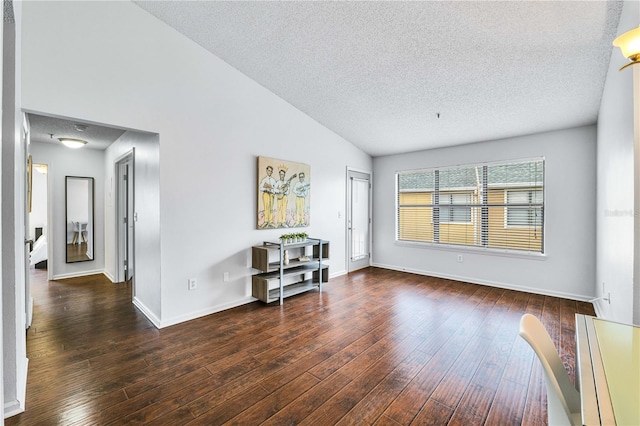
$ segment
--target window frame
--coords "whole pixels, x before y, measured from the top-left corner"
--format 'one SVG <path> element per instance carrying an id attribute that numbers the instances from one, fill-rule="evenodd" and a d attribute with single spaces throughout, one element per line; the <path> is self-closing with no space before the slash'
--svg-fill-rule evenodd
<path id="1" fill-rule="evenodd" d="M 535 157 L 509 160 L 399 171 L 395 173 L 396 206 L 395 219 L 395 244 L 415 247 L 436 248 L 448 250 L 462 250 L 517 257 L 545 257 L 545 236 L 546 194 L 545 179 L 546 161 L 544 157 Z M 540 213 L 538 225 L 507 225 L 507 191 L 527 190 L 530 198 L 539 190 L 540 203 L 526 203 L 526 208 L 537 209 Z M 448 234 L 445 242 L 440 241 L 440 225 L 471 225 L 475 228 L 473 240 L 452 241 Z M 450 222 L 439 220 L 441 205 L 449 209 L 453 206 L 467 208 L 468 222 Z M 530 233 L 524 241 L 519 235 L 504 235 L 494 227 L 502 220 L 495 218 L 495 207 L 503 207 L 503 225 L 499 229 L 529 229 Z M 441 204 L 439 200 L 440 195 L 440 194 L 465 193 L 469 202 L 462 204 L 449 203 Z M 421 193 L 429 196 L 429 202 L 407 203 L 401 204 L 402 194 Z M 495 193 L 496 188 L 504 190 L 501 202 L 496 202 Z M 423 209 L 431 217 L 427 220 L 420 217 L 416 218 L 416 213 Z M 451 170 L 458 170 L 460 178 L 449 182 Z M 440 174 L 444 171 L 446 188 L 439 188 Z M 474 180 L 465 169 L 475 169 L 475 185 L 471 184 Z M 402 176 L 408 176 L 403 182 Z M 426 179 L 421 182 L 421 175 Z M 519 171 L 517 165 L 523 166 Z M 449 202 L 453 201 L 450 194 Z"/>

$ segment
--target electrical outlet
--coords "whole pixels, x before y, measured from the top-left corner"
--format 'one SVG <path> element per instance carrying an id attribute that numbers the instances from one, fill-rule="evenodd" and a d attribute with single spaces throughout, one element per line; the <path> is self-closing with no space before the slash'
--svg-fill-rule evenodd
<path id="1" fill-rule="evenodd" d="M 459 254 L 457 256 L 457 262 L 462 263 L 463 261 L 463 255 Z"/>
<path id="2" fill-rule="evenodd" d="M 188 289 L 191 290 L 195 290 L 197 287 L 197 282 L 195 278 L 190 278 L 188 281 Z"/>
<path id="3" fill-rule="evenodd" d="M 229 272 L 224 272 L 223 275 L 223 282 L 228 282 L 229 280 Z"/>

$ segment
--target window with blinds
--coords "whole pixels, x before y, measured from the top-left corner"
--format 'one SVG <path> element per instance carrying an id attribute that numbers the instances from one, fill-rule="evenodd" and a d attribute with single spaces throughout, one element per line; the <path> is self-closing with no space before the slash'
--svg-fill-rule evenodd
<path id="1" fill-rule="evenodd" d="M 402 241 L 422 242 L 433 244 L 462 245 L 493 249 L 524 251 L 544 253 L 544 159 L 539 158 L 503 163 L 480 164 L 414 171 L 397 172 L 397 240 Z"/>

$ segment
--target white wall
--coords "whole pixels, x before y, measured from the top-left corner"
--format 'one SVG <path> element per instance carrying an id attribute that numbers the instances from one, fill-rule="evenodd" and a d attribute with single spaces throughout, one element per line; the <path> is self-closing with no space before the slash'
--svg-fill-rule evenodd
<path id="1" fill-rule="evenodd" d="M 583 300 L 592 298 L 595 292 L 595 179 L 596 130 L 594 125 L 515 138 L 391 156 L 374 158 L 373 256 L 374 264 L 391 268 L 466 281 Z M 405 170 L 526 158 L 545 157 L 545 256 L 517 257 L 480 253 L 476 250 L 446 250 L 439 248 L 417 247 L 395 242 L 395 172 Z M 456 262 L 458 253 L 463 253 L 463 263 Z"/>
<path id="2" fill-rule="evenodd" d="M 19 264 L 16 260 L 17 249 L 16 244 L 20 236 L 16 233 L 18 229 L 16 224 L 20 222 L 20 211 L 16 201 L 18 180 L 20 176 L 15 160 L 21 147 L 16 141 L 15 134 L 16 117 L 15 100 L 15 61 L 14 57 L 15 35 L 15 24 L 5 22 L 4 27 L 3 65 L 2 132 L 2 192 L 6 198 L 2 199 L 2 251 L 7 254 L 2 264 L 3 336 L 7 353 L 3 355 L 4 377 L 6 381 L 4 389 L 4 400 L 13 406 L 9 410 L 16 410 L 18 373 L 17 361 L 20 356 L 16 354 L 16 344 L 18 337 L 18 317 L 19 307 L 15 302 L 17 290 L 20 286 L 17 275 Z"/>
<path id="3" fill-rule="evenodd" d="M 114 164 L 124 155 L 135 149 L 134 169 L 130 176 L 134 179 L 135 209 L 134 232 L 135 247 L 134 252 L 135 265 L 134 276 L 134 302 L 156 325 L 160 325 L 161 309 L 160 228 L 159 146 L 158 135 L 127 131 L 106 150 L 105 162 L 106 180 L 105 240 L 105 272 L 113 280 L 116 275 L 117 250 L 116 235 L 117 231 L 116 222 L 117 201 L 116 197 L 117 177 Z"/>
<path id="4" fill-rule="evenodd" d="M 23 77 L 23 108 L 159 134 L 160 158 L 160 260 L 161 288 L 161 308 L 152 312 L 164 326 L 250 301 L 250 246 L 265 240 L 275 240 L 282 231 L 255 230 L 257 173 L 256 156 L 261 155 L 310 164 L 314 186 L 311 192 L 311 226 L 305 230 L 311 235 L 331 240 L 331 275 L 345 272 L 345 205 L 346 167 L 371 170 L 370 157 L 284 101 L 133 4 L 126 2 L 24 2 Z M 189 277 L 198 279 L 198 289 L 190 292 L 187 285 Z M 223 272 L 229 272 L 230 280 L 223 283 Z M 42 63 L 56 63 L 55 67 L 42 68 Z M 82 60 L 78 62 L 77 53 L 82 51 Z"/>
<path id="5" fill-rule="evenodd" d="M 4 386 L 5 379 L 4 368 L 4 363 L 0 363 L 0 409 L 2 413 L 1 419 L 5 419 Z M 4 355 L 5 352 L 4 333 L 3 327 L 5 318 L 3 312 L 4 298 L 2 292 L 0 292 L 0 315 L 3 319 L 3 326 L 0 330 L 0 349 Z M 0 20 L 0 46 L 4 46 L 4 20 Z M 2 271 L 3 257 L 7 252 L 2 248 L 2 244 L 0 244 L 0 271 Z M 4 134 L 2 130 L 4 119 L 0 118 L 0 140 L 3 140 Z M 0 99 L 2 99 L 4 81 L 6 77 L 3 76 L 3 84 L 0 84 Z M 2 151 L 0 148 L 0 176 L 2 176 Z M 4 278 L 2 273 L 0 273 L 0 287 L 4 288 Z M 4 55 L 0 55 L 0 69 L 2 69 L 4 60 L 3 59 Z M 0 117 L 3 117 L 2 110 L 5 108 L 0 100 Z M 3 224 L 3 217 L 2 210 L 0 207 L 0 224 Z M 2 185 L 0 185 L 0 200 L 3 194 L 4 196 Z M 0 226 L 0 241 L 2 241 L 2 226 Z M 13 341 L 7 349 L 10 349 L 16 345 Z"/>
<path id="6" fill-rule="evenodd" d="M 35 227 L 43 227 L 43 234 L 47 234 L 47 174 L 42 174 L 33 167 L 32 178 L 32 210 L 29 216 L 29 237 L 35 241 Z"/>
<path id="7" fill-rule="evenodd" d="M 611 304 L 599 300 L 595 305 L 599 316 L 621 322 L 632 322 L 634 297 L 639 297 L 633 290 L 634 244 L 634 152 L 633 91 L 632 69 L 618 70 L 628 62 L 616 47 L 612 53 L 610 65 L 604 89 L 598 118 L 597 175 L 597 235 L 596 288 L 598 297 L 611 295 Z M 626 1 L 620 19 L 618 35 L 638 26 L 640 14 L 639 2 Z"/>
<path id="8" fill-rule="evenodd" d="M 58 144 L 31 142 L 31 154 L 35 162 L 48 164 L 50 184 L 49 203 L 51 203 L 51 216 L 48 228 L 48 243 L 51 247 L 52 257 L 48 261 L 48 267 L 51 271 L 53 278 L 57 279 L 103 272 L 104 268 L 104 173 L 104 163 L 105 155 L 104 151 L 85 148 L 75 149 L 70 149 Z M 94 177 L 94 260 L 66 264 L 67 223 L 65 217 L 65 176 Z"/>
<path id="9" fill-rule="evenodd" d="M 21 2 L 7 2 L 3 4 L 5 9 L 3 35 L 2 162 L 2 244 L 3 260 L 2 264 L 3 364 L 3 382 L 4 416 L 9 416 L 23 411 L 25 406 L 26 380 L 28 361 L 26 354 L 26 335 L 25 270 L 25 260 L 26 176 L 26 142 L 22 137 L 22 117 L 20 109 L 21 89 Z M 15 15 L 15 22 L 9 22 L 7 18 Z M 7 9 L 12 9 L 14 14 L 8 13 Z"/>

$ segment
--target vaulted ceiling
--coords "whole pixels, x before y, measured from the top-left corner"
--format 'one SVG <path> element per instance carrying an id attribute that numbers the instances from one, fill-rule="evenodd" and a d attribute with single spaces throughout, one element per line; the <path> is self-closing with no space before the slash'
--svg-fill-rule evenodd
<path id="1" fill-rule="evenodd" d="M 370 154 L 376 156 L 522 135 L 595 123 L 622 6 L 622 2 L 526 1 L 322 2 L 134 1 L 138 5 L 330 129 Z"/>

